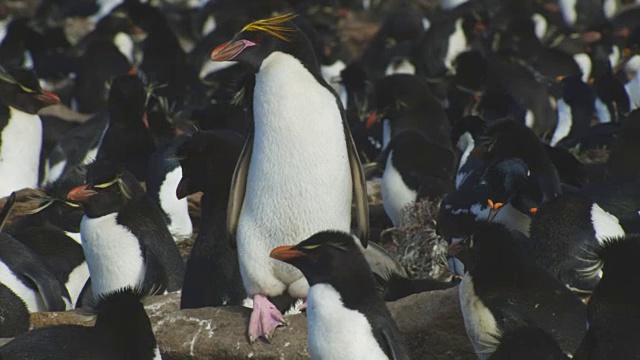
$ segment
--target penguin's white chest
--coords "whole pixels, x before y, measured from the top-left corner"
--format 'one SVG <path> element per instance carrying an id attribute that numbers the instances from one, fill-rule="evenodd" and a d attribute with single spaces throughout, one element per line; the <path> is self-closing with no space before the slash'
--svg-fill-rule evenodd
<path id="1" fill-rule="evenodd" d="M 316 284 L 309 289 L 307 313 L 308 329 L 308 342 L 311 359 L 335 360 L 344 359 L 388 359 L 375 339 L 370 324 L 364 314 L 357 311 L 346 308 L 343 303 L 340 295 L 330 284 Z"/>
<path id="2" fill-rule="evenodd" d="M 403 212 L 404 208 L 416 201 L 417 197 L 417 191 L 409 188 L 404 182 L 401 175 L 393 165 L 393 151 L 390 151 L 382 178 L 381 191 L 383 202 L 383 206 L 386 213 L 392 221 L 395 226 L 398 227 L 402 225 Z"/>
<path id="3" fill-rule="evenodd" d="M 265 59 L 256 79 L 254 102 L 255 132 L 253 150 L 248 174 L 245 198 L 239 220 L 237 237 L 241 271 L 247 291 L 251 294 L 256 292 L 265 293 L 282 291 L 274 288 L 287 285 L 302 278 L 301 273 L 289 265 L 269 259 L 269 253 L 276 246 L 298 243 L 320 230 L 335 229 L 349 232 L 352 194 L 352 182 L 344 131 L 340 109 L 333 93 L 319 83 L 313 76 L 296 58 L 277 51 Z"/>
<path id="4" fill-rule="evenodd" d="M 117 223 L 117 213 L 111 213 L 98 218 L 83 217 L 81 224 L 81 229 L 83 248 L 91 279 L 94 296 L 108 293 L 127 286 L 135 287 L 141 284 L 145 274 L 145 264 L 139 241 L 127 228 Z"/>
<path id="5" fill-rule="evenodd" d="M 459 287 L 459 294 L 461 310 L 463 315 L 466 331 L 479 359 L 483 360 L 489 358 L 491 354 L 495 351 L 500 333 L 495 319 L 492 313 L 476 295 L 471 274 L 467 273 L 463 278 Z"/>
<path id="6" fill-rule="evenodd" d="M 13 272 L 4 262 L 0 260 L 0 282 L 10 289 L 19 297 L 23 300 L 26 305 L 29 312 L 48 311 L 37 289 L 32 289 L 28 287 L 18 279 L 18 278 Z"/>
<path id="7" fill-rule="evenodd" d="M 0 149 L 0 174 L 2 174 L 2 178 L 0 178 L 0 197 L 8 196 L 12 191 L 16 191 L 28 187 L 36 187 L 38 184 L 38 179 L 40 152 L 42 143 L 42 125 L 39 116 L 25 113 L 10 107 L 10 120 L 0 135 L 2 142 Z"/>
<path id="8" fill-rule="evenodd" d="M 159 194 L 159 200 L 161 208 L 169 216 L 169 223 L 168 227 L 173 237 L 177 240 L 187 238 L 191 236 L 193 230 L 191 220 L 188 211 L 188 202 L 186 198 L 181 199 L 177 199 L 176 194 L 176 189 L 182 177 L 182 168 L 179 166 L 165 175 L 165 179 L 160 187 Z"/>

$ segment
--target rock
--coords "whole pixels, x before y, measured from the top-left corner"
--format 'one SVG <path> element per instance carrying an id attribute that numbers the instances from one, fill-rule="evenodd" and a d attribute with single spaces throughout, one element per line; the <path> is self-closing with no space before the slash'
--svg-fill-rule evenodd
<path id="1" fill-rule="evenodd" d="M 444 290 L 428 292 L 412 295 L 388 304 L 390 311 L 398 326 L 404 335 L 406 344 L 410 350 L 412 359 L 448 359 L 469 360 L 477 358 L 466 333 L 462 315 L 459 304 L 458 287 Z"/>
<path id="2" fill-rule="evenodd" d="M 245 334 L 251 309 L 241 307 L 225 307 L 179 310 L 180 293 L 149 297 L 144 303 L 165 360 L 210 359 L 308 359 L 306 316 L 301 314 L 287 316 L 288 326 L 278 329 L 272 343 L 258 342 L 250 345 Z M 475 359 L 472 348 L 467 338 L 458 302 L 458 288 L 417 294 L 388 304 L 391 312 L 405 338 L 413 359 Z M 93 326 L 93 319 L 74 311 L 60 313 L 32 313 L 32 326 L 36 328 L 49 325 L 70 323 L 88 326 Z"/>

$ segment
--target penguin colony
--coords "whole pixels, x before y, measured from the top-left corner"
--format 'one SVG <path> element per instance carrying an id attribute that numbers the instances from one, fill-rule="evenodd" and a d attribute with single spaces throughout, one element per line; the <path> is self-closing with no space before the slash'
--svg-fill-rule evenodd
<path id="1" fill-rule="evenodd" d="M 18 1 L 0 4 L 0 196 L 6 197 L 0 216 L 0 338 L 14 338 L 0 348 L 0 359 L 161 359 L 161 351 L 142 303 L 147 296 L 180 291 L 182 309 L 242 305 L 252 308 L 247 327 L 247 342 L 270 341 L 286 323 L 286 311 L 306 311 L 309 353 L 313 359 L 425 359 L 427 354 L 412 354 L 385 303 L 416 293 L 457 287 L 466 332 L 478 359 L 640 359 L 640 285 L 636 263 L 640 258 L 640 1 L 598 0 L 284 1 L 215 0 L 198 2 L 42 0 L 30 8 L 17 6 Z M 415 278 L 383 247 L 382 230 L 407 226 L 407 210 L 426 201 L 440 203 L 436 231 L 447 245 L 447 279 Z M 73 310 L 95 315 L 95 326 L 59 325 L 29 331 L 29 312 Z M 365 46 L 344 40 L 348 23 L 377 24 Z M 372 222 L 366 184 L 379 184 L 385 218 Z M 192 225 L 187 197 L 200 192 L 200 222 Z M 177 243 L 196 238 L 185 262 Z M 29 210 L 17 213 L 27 187 Z M 68 31 L 72 21 L 87 25 L 83 31 Z"/>

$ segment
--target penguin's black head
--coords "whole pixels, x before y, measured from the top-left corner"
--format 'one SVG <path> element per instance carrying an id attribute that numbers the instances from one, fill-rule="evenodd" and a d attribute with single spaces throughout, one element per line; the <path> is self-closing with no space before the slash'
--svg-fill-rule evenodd
<path id="1" fill-rule="evenodd" d="M 35 114 L 41 109 L 48 106 L 59 104 L 60 100 L 55 94 L 42 90 L 35 74 L 31 70 L 19 69 L 14 69 L 7 71 L 0 66 L 0 103 L 30 114 Z"/>
<path id="2" fill-rule="evenodd" d="M 136 75 L 120 75 L 114 79 L 110 87 L 108 101 L 109 110 L 111 119 L 118 123 L 130 123 L 131 119 L 139 120 L 140 127 L 149 127 L 143 122 L 147 97 L 147 93 L 143 81 Z"/>
<path id="3" fill-rule="evenodd" d="M 370 268 L 361 251 L 356 244 L 355 239 L 349 234 L 337 231 L 322 231 L 294 246 L 283 246 L 273 249 L 270 256 L 275 259 L 283 261 L 296 267 L 302 271 L 311 286 L 320 283 L 328 283 L 336 287 L 345 281 L 345 275 L 353 276 L 357 279 L 365 281 L 373 281 Z"/>
<path id="4" fill-rule="evenodd" d="M 271 18 L 256 21 L 247 25 L 230 41 L 220 45 L 214 49 L 211 55 L 211 61 L 237 61 L 249 64 L 257 73 L 260 69 L 263 62 L 270 54 L 277 51 L 293 55 L 304 64 L 314 64 L 317 68 L 317 61 L 311 44 L 308 39 L 296 24 L 294 20 L 297 15 L 291 14 L 285 14 Z"/>
<path id="5" fill-rule="evenodd" d="M 520 243 L 513 233 L 503 225 L 495 222 L 486 222 L 482 221 L 477 223 L 472 234 L 450 245 L 448 251 L 449 256 L 456 257 L 465 265 L 465 269 L 472 271 L 477 265 L 481 261 L 489 263 L 508 263 L 516 261 L 522 257 Z"/>
<path id="6" fill-rule="evenodd" d="M 640 236 L 637 234 L 629 234 L 624 237 L 607 239 L 602 247 L 596 250 L 597 260 L 597 265 L 594 269 L 597 274 L 598 269 L 602 269 L 603 275 L 601 282 L 606 281 L 606 285 L 610 288 L 618 287 L 613 291 L 625 291 L 629 294 L 633 294 L 635 303 L 640 300 L 640 279 L 637 275 L 637 260 L 640 255 Z"/>
<path id="7" fill-rule="evenodd" d="M 530 172 L 528 167 L 525 162 L 517 158 L 509 158 L 498 160 L 489 165 L 482 177 L 482 181 L 488 185 L 488 203 L 492 209 L 497 210 L 503 205 L 511 201 L 518 192 L 525 187 L 530 178 Z"/>
<path id="8" fill-rule="evenodd" d="M 176 154 L 182 168 L 182 177 L 176 189 L 176 196 L 180 199 L 199 191 L 206 191 L 213 188 L 218 192 L 228 193 L 233 172 L 239 156 L 242 145 L 242 135 L 227 131 L 202 131 L 197 133 L 177 147 Z"/>
<path id="9" fill-rule="evenodd" d="M 79 186 L 69 191 L 67 195 L 68 200 L 77 202 L 82 204 L 87 216 L 93 218 L 116 212 L 131 200 L 136 198 L 144 192 L 133 175 L 122 168 L 119 164 L 106 160 L 99 160 L 92 163 L 87 166 L 87 172 L 86 185 Z"/>
<path id="10" fill-rule="evenodd" d="M 470 116 L 465 116 L 456 122 L 452 129 L 452 135 L 451 139 L 453 144 L 458 144 L 464 134 L 467 133 L 477 142 L 480 136 L 484 135 L 486 129 L 486 125 L 484 121 L 481 117 L 473 115 L 468 115 Z"/>
<path id="11" fill-rule="evenodd" d="M 54 182 L 46 185 L 42 190 L 42 194 L 35 200 L 38 201 L 37 208 L 30 212 L 32 214 L 40 214 L 38 216 L 42 216 L 53 225 L 70 232 L 80 232 L 80 223 L 83 216 L 84 212 L 80 204 L 74 201 L 70 201 L 67 197 L 68 192 L 84 183 L 86 175 L 85 169 L 79 166 L 67 172 L 61 177 Z"/>

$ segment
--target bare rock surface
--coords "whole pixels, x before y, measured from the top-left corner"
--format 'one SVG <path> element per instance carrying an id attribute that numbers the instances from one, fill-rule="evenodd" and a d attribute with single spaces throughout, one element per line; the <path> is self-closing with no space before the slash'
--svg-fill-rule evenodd
<path id="1" fill-rule="evenodd" d="M 228 307 L 179 310 L 180 293 L 150 297 L 144 302 L 165 360 L 212 359 L 308 359 L 306 316 L 301 314 L 287 316 L 288 326 L 279 328 L 271 343 L 259 342 L 250 345 L 245 334 L 251 309 L 241 307 Z M 448 290 L 429 292 L 410 296 L 388 304 L 393 316 L 404 335 L 413 359 L 474 359 L 473 350 L 467 338 L 458 302 L 458 291 L 456 287 Z M 32 313 L 32 324 L 34 328 L 68 323 L 89 326 L 93 325 L 93 318 L 74 311 L 60 313 Z"/>

